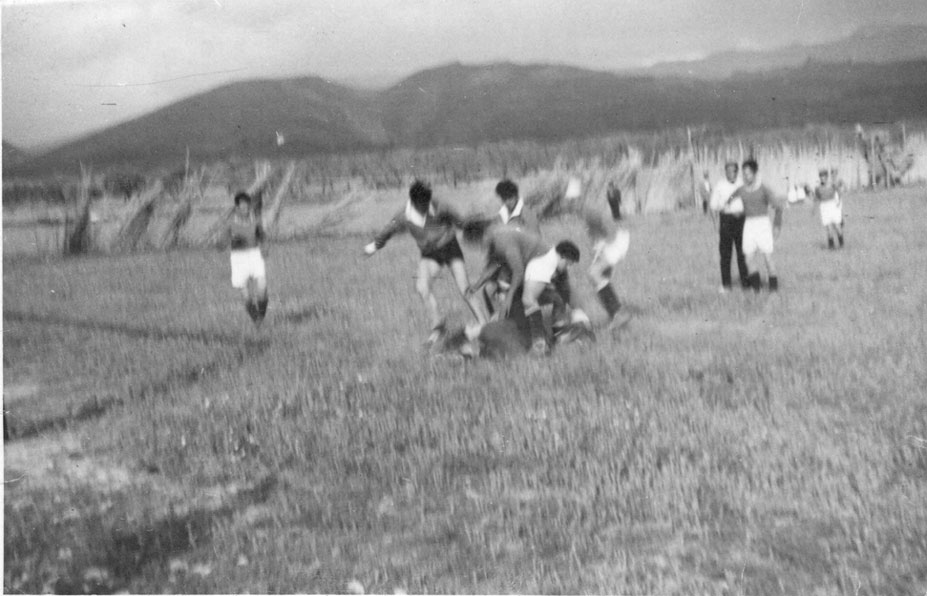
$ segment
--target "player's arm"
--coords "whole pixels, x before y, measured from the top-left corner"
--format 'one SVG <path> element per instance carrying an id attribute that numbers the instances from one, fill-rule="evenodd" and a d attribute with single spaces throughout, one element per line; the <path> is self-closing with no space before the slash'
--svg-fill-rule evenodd
<path id="1" fill-rule="evenodd" d="M 388 224 L 376 235 L 373 241 L 364 247 L 364 252 L 368 257 L 384 247 L 387 242 L 392 236 L 405 230 L 405 225 L 404 212 L 401 212 L 392 218 Z"/>
<path id="2" fill-rule="evenodd" d="M 473 294 L 484 286 L 491 279 L 492 279 L 501 268 L 502 264 L 490 259 L 479 278 L 468 287 L 468 294 Z"/>

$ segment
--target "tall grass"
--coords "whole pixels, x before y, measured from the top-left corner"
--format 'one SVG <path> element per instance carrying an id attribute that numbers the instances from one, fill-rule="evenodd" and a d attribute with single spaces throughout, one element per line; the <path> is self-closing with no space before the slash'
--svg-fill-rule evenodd
<path id="1" fill-rule="evenodd" d="M 44 408 L 76 439 L 59 453 L 16 425 L 6 461 L 21 461 L 31 450 L 45 458 L 41 465 L 11 469 L 5 489 L 4 588 L 35 592 L 50 582 L 62 591 L 78 591 L 89 568 L 108 570 L 112 588 L 140 592 L 341 592 L 354 580 L 371 592 L 585 592 L 632 594 L 920 594 L 927 588 L 927 456 L 924 447 L 927 326 L 925 207 L 920 189 L 872 194 L 848 193 L 847 249 L 827 252 L 818 222 L 809 212 L 790 210 L 776 248 L 782 288 L 779 297 L 717 294 L 716 232 L 707 220 L 678 213 L 629 220 L 633 247 L 615 273 L 618 293 L 636 318 L 622 336 L 601 335 L 597 345 L 566 347 L 544 361 L 521 359 L 498 364 L 426 357 L 417 349 L 429 326 L 412 284 L 417 254 L 410 239 L 397 239 L 374 261 L 359 257 L 363 237 L 321 238 L 277 246 L 267 261 L 272 305 L 265 327 L 255 331 L 228 284 L 227 257 L 205 249 L 28 263 L 5 256 L 4 391 L 35 384 L 34 394 L 7 403 L 15 420 L 37 423 Z M 578 298 L 597 321 L 604 317 L 581 273 L 591 257 L 580 222 L 567 218 L 545 224 L 545 238 L 574 237 L 584 250 L 576 277 Z M 447 274 L 436 284 L 439 302 L 455 323 L 470 317 Z M 68 420 L 61 398 L 93 416 Z M 467 247 L 469 272 L 475 274 L 482 256 Z M 95 410 L 83 403 L 110 396 L 120 400 Z"/>

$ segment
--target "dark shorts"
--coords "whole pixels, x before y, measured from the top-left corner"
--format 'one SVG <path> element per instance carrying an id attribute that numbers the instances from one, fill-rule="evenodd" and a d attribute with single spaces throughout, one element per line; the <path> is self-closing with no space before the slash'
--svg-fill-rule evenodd
<path id="1" fill-rule="evenodd" d="M 447 266 L 454 260 L 464 260 L 464 256 L 460 245 L 457 239 L 453 238 L 450 242 L 440 247 L 426 251 L 422 251 L 421 258 L 433 260 L 442 266 Z"/>

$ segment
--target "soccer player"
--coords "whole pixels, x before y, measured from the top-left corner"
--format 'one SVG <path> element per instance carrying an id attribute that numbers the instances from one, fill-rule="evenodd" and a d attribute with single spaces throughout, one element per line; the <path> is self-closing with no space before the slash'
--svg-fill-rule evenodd
<path id="1" fill-rule="evenodd" d="M 437 302 L 432 292 L 433 282 L 444 267 L 449 267 L 459 291 L 466 301 L 476 319 L 481 323 L 486 321 L 485 305 L 479 300 L 467 294 L 469 283 L 462 250 L 456 236 L 456 231 L 465 221 L 449 207 L 433 201 L 431 188 L 422 181 L 416 180 L 410 187 L 409 200 L 404 208 L 392 218 L 388 225 L 363 250 L 368 257 L 382 248 L 393 235 L 405 231 L 409 232 L 416 242 L 421 254 L 418 269 L 416 288 L 429 313 L 431 330 L 427 343 L 433 345 L 440 340 L 445 331 L 445 321 L 438 309 Z"/>
<path id="2" fill-rule="evenodd" d="M 745 289 L 749 287 L 747 266 L 742 245 L 745 218 L 743 201 L 739 198 L 728 202 L 739 186 L 737 180 L 739 168 L 736 162 L 730 161 L 725 164 L 725 177 L 716 184 L 711 196 L 710 206 L 713 211 L 720 213 L 719 220 L 719 244 L 721 275 L 721 286 L 719 291 L 723 294 L 729 292 L 732 286 L 731 271 L 731 264 L 732 248 L 735 254 L 741 286 Z"/>
<path id="3" fill-rule="evenodd" d="M 757 253 L 761 254 L 765 261 L 768 278 L 768 287 L 770 292 L 778 291 L 778 278 L 773 259 L 774 238 L 781 229 L 784 202 L 780 197 L 776 197 L 768 187 L 762 183 L 757 175 L 758 165 L 754 159 L 750 158 L 743 162 L 742 167 L 743 185 L 736 190 L 725 203 L 730 204 L 739 199 L 743 202 L 745 218 L 742 245 L 746 260 L 749 286 L 759 293 L 761 286 L 761 280 L 757 262 Z M 770 222 L 769 211 L 771 206 L 774 210 L 774 220 Z"/>
<path id="4" fill-rule="evenodd" d="M 259 326 L 266 314 L 268 303 L 266 275 L 262 247 L 264 239 L 264 232 L 260 216 L 252 204 L 252 198 L 246 192 L 240 192 L 234 196 L 235 209 L 229 221 L 226 236 L 230 247 L 231 281 L 233 288 L 240 290 L 244 298 L 246 310 L 254 323 Z"/>
<path id="5" fill-rule="evenodd" d="M 538 217 L 524 204 L 524 200 L 520 196 L 518 186 L 509 179 L 504 179 L 496 185 L 495 192 L 502 204 L 499 211 L 499 219 L 492 223 L 540 237 L 540 229 Z M 511 272 L 505 267 L 501 267 L 496 270 L 496 274 L 483 285 L 483 296 L 490 315 L 494 315 L 494 305 L 496 296 L 500 289 L 508 289 L 511 279 Z"/>
<path id="6" fill-rule="evenodd" d="M 549 343 L 545 329 L 541 310 L 542 304 L 552 304 L 554 308 L 554 320 L 563 320 L 563 314 L 569 306 L 569 297 L 563 297 L 553 282 L 557 273 L 565 273 L 569 265 L 579 262 L 580 255 L 578 247 L 570 241 L 562 241 L 552 248 L 540 241 L 537 237 L 515 229 L 499 228 L 492 233 L 488 243 L 488 264 L 483 274 L 469 289 L 468 294 L 472 295 L 497 273 L 499 267 L 506 267 L 512 274 L 510 286 L 506 293 L 502 314 L 503 318 L 524 319 L 531 339 L 532 351 L 537 354 L 549 353 Z"/>
<path id="7" fill-rule="evenodd" d="M 584 209 L 583 214 L 588 234 L 593 243 L 594 254 L 589 271 L 589 276 L 596 291 L 597 298 L 605 310 L 609 319 L 609 324 L 615 329 L 622 327 L 630 320 L 630 316 L 618 317 L 621 305 L 611 282 L 611 276 L 617 263 L 625 257 L 629 246 L 630 236 L 628 231 L 620 227 L 621 215 L 621 192 L 615 189 L 616 192 L 608 192 L 607 197 L 611 214 L 611 220 L 590 209 Z"/>
<path id="8" fill-rule="evenodd" d="M 818 205 L 822 224 L 825 230 L 829 249 L 835 249 L 835 239 L 841 249 L 845 245 L 841 227 L 843 222 L 842 207 L 838 191 L 828 180 L 829 174 L 827 169 L 821 169 L 819 173 L 820 185 L 814 189 L 814 200 Z"/>

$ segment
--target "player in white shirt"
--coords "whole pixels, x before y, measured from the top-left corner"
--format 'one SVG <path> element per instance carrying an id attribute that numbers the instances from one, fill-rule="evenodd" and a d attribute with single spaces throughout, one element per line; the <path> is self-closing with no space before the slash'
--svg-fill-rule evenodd
<path id="1" fill-rule="evenodd" d="M 748 273 L 746 261 L 742 247 L 743 231 L 745 219 L 743 202 L 739 199 L 728 201 L 740 185 L 738 181 L 738 174 L 739 168 L 736 162 L 730 161 L 725 164 L 725 177 L 716 184 L 711 194 L 710 207 L 713 211 L 720 213 L 719 222 L 719 247 L 722 284 L 720 290 L 722 294 L 730 291 L 732 285 L 731 266 L 732 248 L 735 254 L 742 288 L 748 288 Z"/>

